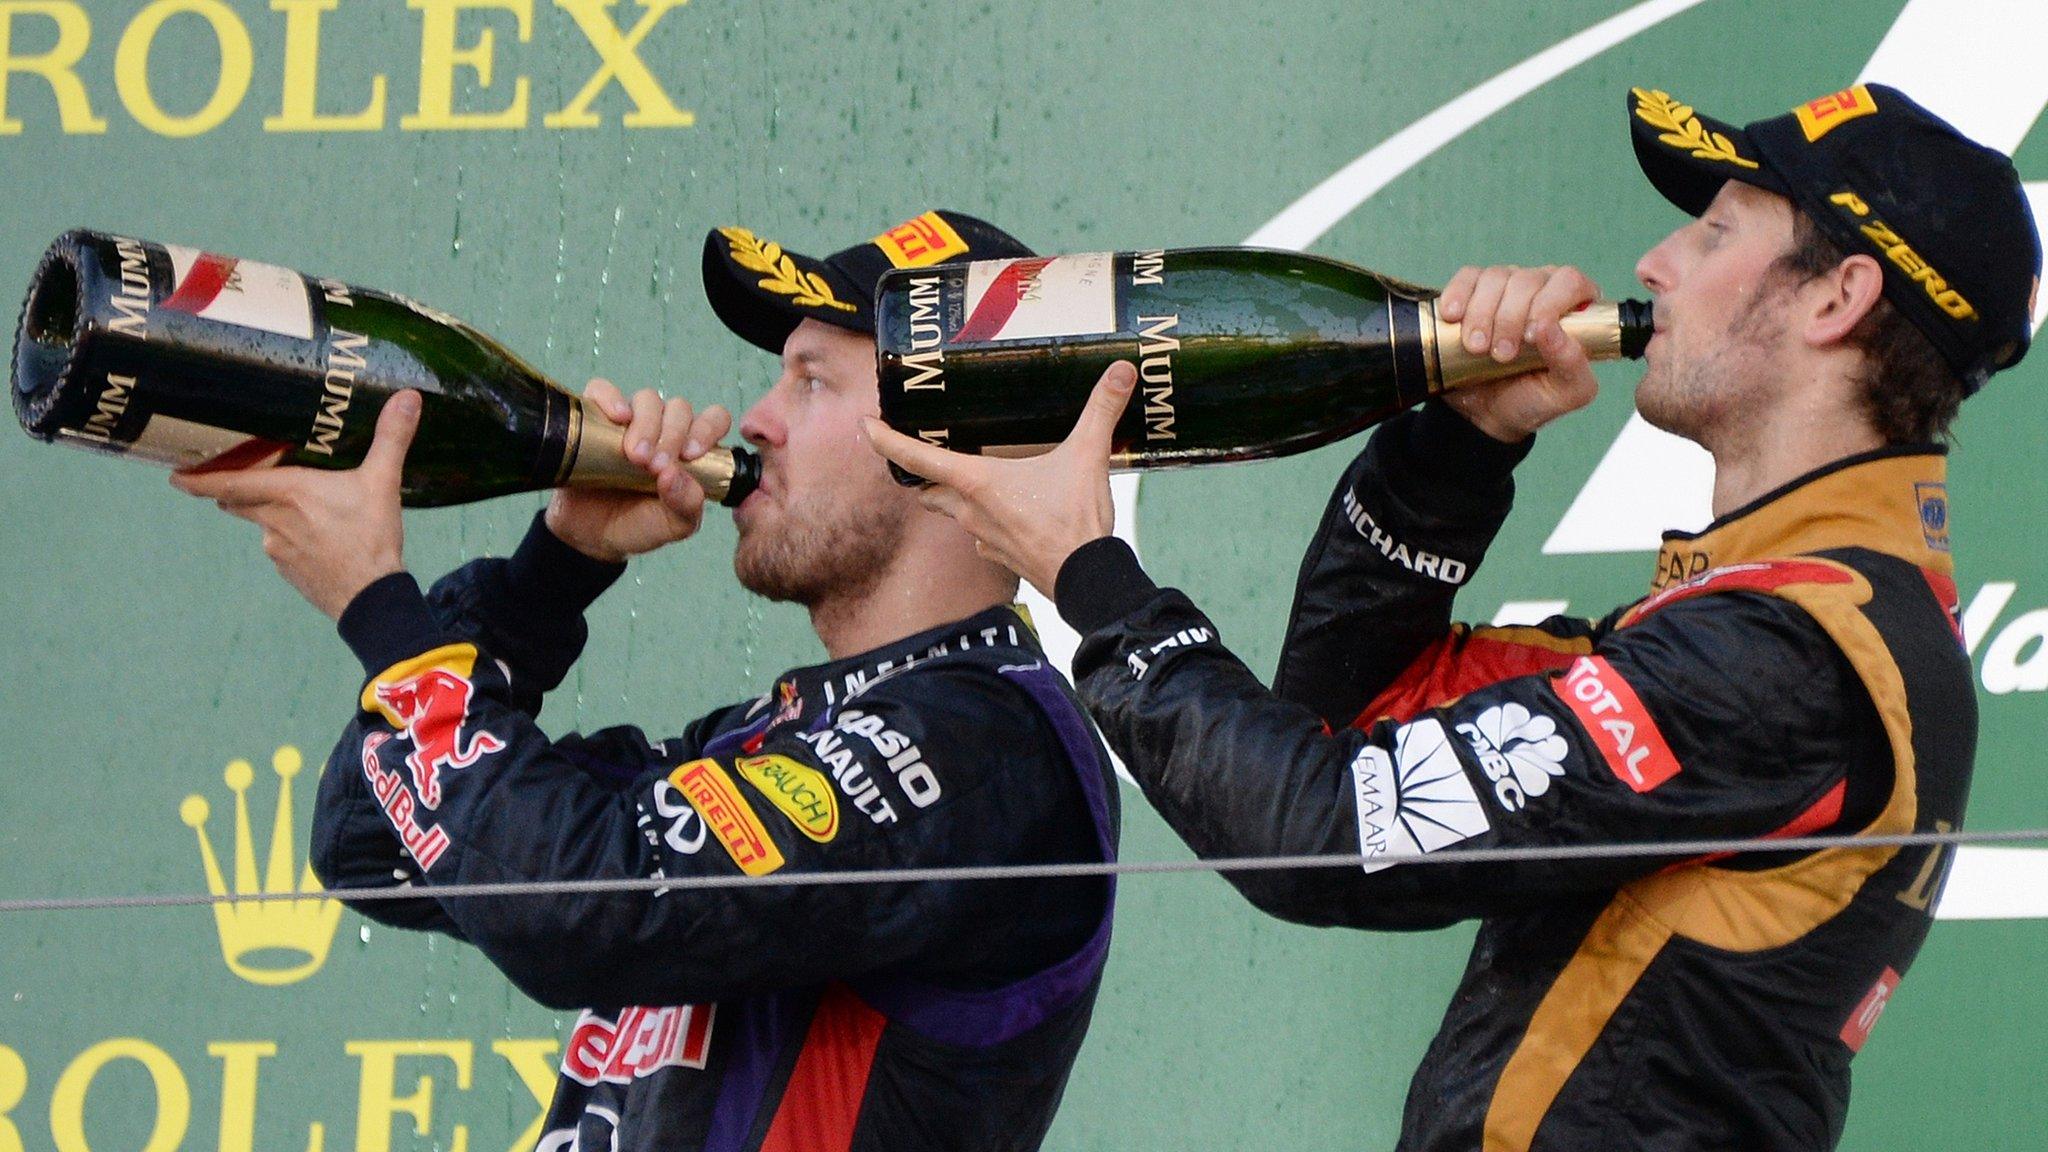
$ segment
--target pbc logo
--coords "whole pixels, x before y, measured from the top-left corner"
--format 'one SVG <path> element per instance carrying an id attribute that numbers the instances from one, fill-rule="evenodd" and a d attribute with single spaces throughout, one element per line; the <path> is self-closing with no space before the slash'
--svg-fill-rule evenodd
<path id="1" fill-rule="evenodd" d="M 1564 775 L 1563 762 L 1569 748 L 1550 717 L 1533 714 L 1521 704 L 1512 702 L 1486 709 L 1474 721 L 1457 724 L 1457 731 L 1466 738 L 1488 779 L 1492 781 L 1498 802 L 1508 812 L 1520 811 L 1530 799 L 1546 794 L 1552 778 Z"/>
<path id="2" fill-rule="evenodd" d="M 1877 112 L 1872 96 L 1864 85 L 1857 86 L 1813 100 L 1793 110 L 1808 143 L 1816 142 L 1829 132 L 1850 120 Z"/>
<path id="3" fill-rule="evenodd" d="M 464 644 L 436 650 L 403 665 L 375 681 L 365 691 L 364 710 L 379 712 L 413 746 L 406 758 L 420 803 L 430 810 L 438 807 L 442 795 L 441 770 L 469 767 L 484 755 L 503 750 L 504 742 L 485 730 L 463 731 L 475 690 L 469 676 L 476 654 L 474 647 Z M 404 669 L 423 665 L 423 670 L 406 675 Z"/>
<path id="4" fill-rule="evenodd" d="M 715 1008 L 714 1004 L 629 1008 L 623 1010 L 615 1022 L 587 1010 L 581 1014 L 566 1045 L 562 1074 L 588 1087 L 604 1082 L 624 1085 L 667 1067 L 705 1068 L 708 1058 Z"/>
<path id="5" fill-rule="evenodd" d="M 937 212 L 927 212 L 878 235 L 872 242 L 883 251 L 895 268 L 927 266 L 966 254 L 970 247 Z"/>

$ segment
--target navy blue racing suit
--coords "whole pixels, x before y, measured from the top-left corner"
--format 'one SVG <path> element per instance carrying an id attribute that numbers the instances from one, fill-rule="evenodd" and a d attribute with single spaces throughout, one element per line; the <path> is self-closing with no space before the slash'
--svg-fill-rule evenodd
<path id="1" fill-rule="evenodd" d="M 448 933 L 479 948 L 521 989 L 548 1007 L 582 1010 L 567 1039 L 540 1150 L 1036 1149 L 1050 1123 L 1088 1022 L 1107 951 L 1113 887 L 1105 878 L 754 887 L 597 894 L 434 899 L 435 885 L 577 879 L 726 877 L 933 866 L 1102 861 L 1113 857 L 1118 821 L 1114 781 L 1098 743 L 1020 610 L 1004 605 L 850 658 L 787 671 L 762 698 L 720 709 L 660 740 L 628 727 L 552 740 L 534 722 L 544 694 L 562 680 L 587 639 L 583 611 L 621 571 L 576 554 L 537 522 L 512 558 L 474 561 L 422 593 L 403 572 L 374 583 L 347 608 L 340 629 L 369 673 L 358 711 L 323 772 L 312 843 L 316 873 L 344 901 L 350 888 L 413 885 L 421 898 L 355 903 L 383 923 Z"/>

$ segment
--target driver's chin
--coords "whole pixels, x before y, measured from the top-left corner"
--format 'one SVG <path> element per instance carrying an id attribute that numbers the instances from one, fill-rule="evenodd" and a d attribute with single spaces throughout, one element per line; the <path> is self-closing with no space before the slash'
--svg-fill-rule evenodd
<path id="1" fill-rule="evenodd" d="M 1635 408 L 1646 423 L 1661 431 L 1696 442 L 1703 418 L 1702 398 L 1652 369 L 1638 386 L 1635 396 Z"/>
<path id="2" fill-rule="evenodd" d="M 792 569 L 798 566 L 786 543 L 771 530 L 757 525 L 752 531 L 743 531 L 734 555 L 734 570 L 739 583 L 749 591 L 769 599 L 779 601 L 793 599 L 792 591 L 800 582 L 793 579 Z"/>

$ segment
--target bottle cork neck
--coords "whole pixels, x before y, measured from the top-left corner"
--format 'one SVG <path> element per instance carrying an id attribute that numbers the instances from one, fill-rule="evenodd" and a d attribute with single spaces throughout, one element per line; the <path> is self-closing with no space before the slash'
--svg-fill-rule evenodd
<path id="1" fill-rule="evenodd" d="M 1422 326 L 1431 392 L 1525 374 L 1543 368 L 1542 356 L 1526 343 L 1515 358 L 1502 363 L 1489 352 L 1472 353 L 1465 347 L 1463 324 L 1443 320 L 1437 313 L 1434 300 L 1420 304 L 1425 311 Z M 1648 306 L 1634 301 L 1598 301 L 1559 320 L 1564 333 L 1580 345 L 1592 361 L 1612 360 L 1641 354 L 1641 340 L 1629 340 L 1626 333 L 1648 326 Z"/>
<path id="2" fill-rule="evenodd" d="M 569 445 L 563 474 L 556 483 L 561 486 L 653 492 L 656 478 L 626 456 L 624 441 L 625 428 L 612 422 L 585 399 L 578 396 L 570 410 Z M 714 448 L 681 467 L 704 488 L 709 499 L 726 504 L 740 485 L 750 492 L 759 476 L 748 471 L 731 449 Z"/>

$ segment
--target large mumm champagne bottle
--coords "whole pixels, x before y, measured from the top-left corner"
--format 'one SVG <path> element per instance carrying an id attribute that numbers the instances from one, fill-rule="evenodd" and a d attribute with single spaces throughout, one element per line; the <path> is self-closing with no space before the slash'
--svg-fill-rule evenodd
<path id="1" fill-rule="evenodd" d="M 1100 374 L 1115 360 L 1131 360 L 1139 368 L 1139 384 L 1114 437 L 1115 467 L 1136 468 L 1243 461 L 1301 452 L 1353 434 L 1442 390 L 1528 372 L 1542 363 L 1532 349 L 1508 364 L 1464 351 L 1460 327 L 1437 317 L 1432 292 L 1332 260 L 1295 252 L 1242 248 L 1196 248 L 989 261 L 892 271 L 879 283 L 878 342 L 882 418 L 895 429 L 956 451 L 992 455 L 1028 455 L 1049 449 L 1069 434 Z M 1594 358 L 1639 357 L 1652 332 L 1650 304 L 1627 301 L 1593 305 L 1565 319 L 1564 327 Z"/>
<path id="2" fill-rule="evenodd" d="M 394 294 L 304 276 L 290 269 L 88 231 L 73 231 L 48 248 L 31 286 L 16 337 L 13 362 L 14 406 L 24 428 L 37 438 L 144 459 L 182 469 L 226 470 L 283 464 L 345 469 L 361 463 L 384 401 L 405 388 L 423 393 L 421 421 L 404 468 L 403 502 L 410 506 L 445 505 L 568 485 L 652 491 L 653 478 L 624 457 L 621 428 L 464 322 Z M 758 484 L 759 460 L 743 450 L 717 449 L 687 467 L 714 499 L 734 506 Z"/>

